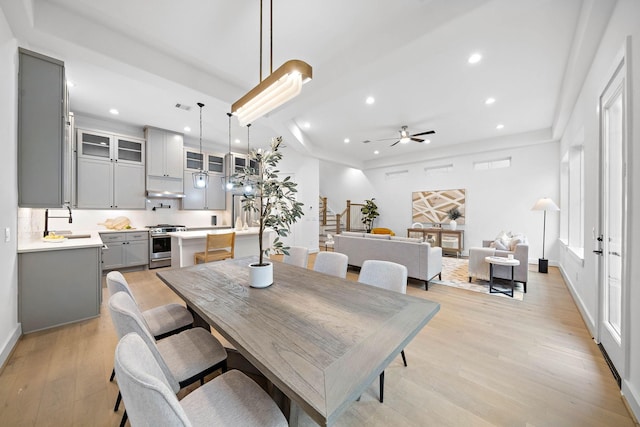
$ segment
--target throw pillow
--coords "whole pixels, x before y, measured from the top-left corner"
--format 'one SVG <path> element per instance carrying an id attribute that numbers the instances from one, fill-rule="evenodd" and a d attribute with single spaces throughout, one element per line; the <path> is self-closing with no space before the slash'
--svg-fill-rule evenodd
<path id="1" fill-rule="evenodd" d="M 515 251 L 516 245 L 523 243 L 524 243 L 524 240 L 520 237 L 513 237 L 510 242 L 509 245 L 509 250 L 511 251 Z"/>
<path id="2" fill-rule="evenodd" d="M 502 239 L 497 239 L 489 245 L 489 246 L 498 250 L 509 250 L 507 245 L 505 245 Z"/>

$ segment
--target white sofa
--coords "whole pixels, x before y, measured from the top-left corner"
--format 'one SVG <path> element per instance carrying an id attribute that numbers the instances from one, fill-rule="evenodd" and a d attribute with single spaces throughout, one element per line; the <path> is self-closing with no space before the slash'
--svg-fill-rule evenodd
<path id="1" fill-rule="evenodd" d="M 334 236 L 334 250 L 347 255 L 349 259 L 349 265 L 361 267 L 365 260 L 379 260 L 395 262 L 406 266 L 408 270 L 408 277 L 425 281 L 425 290 L 428 290 L 428 281 L 439 275 L 441 279 L 442 265 L 442 249 L 438 247 L 433 247 L 428 243 L 424 243 L 419 239 L 376 234 L 345 232 Z"/>

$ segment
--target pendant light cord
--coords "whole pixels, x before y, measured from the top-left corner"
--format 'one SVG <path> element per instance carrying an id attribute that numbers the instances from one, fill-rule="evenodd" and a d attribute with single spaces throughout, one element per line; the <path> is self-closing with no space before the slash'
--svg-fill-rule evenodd
<path id="1" fill-rule="evenodd" d="M 202 150 L 202 109 L 204 106 L 204 104 L 200 102 L 196 104 L 200 107 L 200 135 L 199 142 L 200 150 L 200 154 L 202 157 L 202 161 L 200 171 L 203 172 L 204 170 L 204 158 Z"/>
<path id="2" fill-rule="evenodd" d="M 259 50 L 260 54 L 259 63 L 259 82 L 263 82 L 263 75 L 262 71 L 263 61 L 263 0 L 260 0 L 260 26 L 259 24 L 260 31 L 259 44 L 260 42 Z M 270 17 L 270 70 L 270 74 L 273 74 L 273 11 L 273 0 L 270 0 L 270 11 L 269 9 Z"/>

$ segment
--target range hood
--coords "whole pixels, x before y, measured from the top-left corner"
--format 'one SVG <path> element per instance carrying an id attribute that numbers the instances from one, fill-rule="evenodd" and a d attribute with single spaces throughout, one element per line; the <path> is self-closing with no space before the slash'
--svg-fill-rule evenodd
<path id="1" fill-rule="evenodd" d="M 174 199 L 179 199 L 184 198 L 187 196 L 183 193 L 177 192 L 163 191 L 147 190 L 146 194 L 147 198 L 151 198 Z"/>

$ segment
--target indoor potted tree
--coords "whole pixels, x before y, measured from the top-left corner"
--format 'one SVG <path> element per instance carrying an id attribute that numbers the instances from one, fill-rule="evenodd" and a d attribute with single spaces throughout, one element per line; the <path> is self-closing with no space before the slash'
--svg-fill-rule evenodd
<path id="1" fill-rule="evenodd" d="M 447 215 L 450 220 L 449 224 L 451 229 L 452 230 L 456 230 L 457 226 L 457 219 L 461 217 L 462 217 L 462 215 L 458 209 L 458 208 L 455 207 L 450 209 L 447 213 Z"/>
<path id="2" fill-rule="evenodd" d="M 282 137 L 272 138 L 270 150 L 255 149 L 250 152 L 249 157 L 256 168 L 245 167 L 242 172 L 235 175 L 234 181 L 244 188 L 252 188 L 250 192 L 243 193 L 242 200 L 243 211 L 257 212 L 258 221 L 259 263 L 250 264 L 250 279 L 252 287 L 267 287 L 273 283 L 273 266 L 271 262 L 265 261 L 264 256 L 268 256 L 271 252 L 288 254 L 289 247 L 285 246 L 279 237 L 286 237 L 290 230 L 290 226 L 304 215 L 302 208 L 303 204 L 296 200 L 297 184 L 292 181 L 289 176 L 281 179 L 278 175 L 277 165 L 283 156 L 279 149 L 282 142 Z M 264 247 L 263 234 L 267 228 L 276 233 L 276 237 L 271 245 Z"/>
<path id="3" fill-rule="evenodd" d="M 373 223 L 375 219 L 379 216 L 378 208 L 374 201 L 375 198 L 365 200 L 365 205 L 361 208 L 362 218 L 362 222 L 365 226 L 367 233 L 370 233 L 373 227 Z"/>

